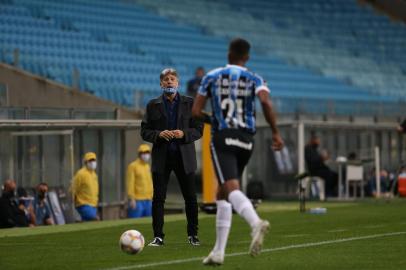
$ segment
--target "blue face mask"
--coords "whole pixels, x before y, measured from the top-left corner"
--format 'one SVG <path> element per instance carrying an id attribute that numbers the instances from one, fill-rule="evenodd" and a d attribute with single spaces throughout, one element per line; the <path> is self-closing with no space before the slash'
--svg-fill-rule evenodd
<path id="1" fill-rule="evenodd" d="M 165 94 L 170 95 L 171 95 L 176 93 L 178 88 L 176 87 L 177 88 L 173 87 L 161 87 L 162 90 Z"/>

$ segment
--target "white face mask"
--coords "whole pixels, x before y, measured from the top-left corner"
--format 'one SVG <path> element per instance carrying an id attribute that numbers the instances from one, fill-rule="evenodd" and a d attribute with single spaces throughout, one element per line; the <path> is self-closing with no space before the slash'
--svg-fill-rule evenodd
<path id="1" fill-rule="evenodd" d="M 97 166 L 97 162 L 95 161 L 91 161 L 87 163 L 87 165 L 88 169 L 92 170 L 96 170 Z"/>
<path id="2" fill-rule="evenodd" d="M 144 162 L 148 162 L 150 159 L 151 155 L 148 153 L 144 153 L 146 154 L 141 154 L 140 157 Z"/>

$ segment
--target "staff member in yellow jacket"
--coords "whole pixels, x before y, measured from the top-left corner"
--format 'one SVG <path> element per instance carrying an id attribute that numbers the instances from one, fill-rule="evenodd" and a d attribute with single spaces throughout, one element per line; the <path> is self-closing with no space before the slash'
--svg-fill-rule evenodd
<path id="1" fill-rule="evenodd" d="M 96 153 L 89 152 L 84 155 L 84 166 L 75 174 L 71 189 L 73 194 L 75 206 L 81 217 L 83 221 L 87 221 L 98 220 L 97 212 L 98 198 L 99 192 L 98 177 L 95 171 L 97 167 Z"/>
<path id="2" fill-rule="evenodd" d="M 150 147 L 146 144 L 141 144 L 138 149 L 138 158 L 128 166 L 126 179 L 127 185 L 127 193 L 129 201 L 128 206 L 128 218 L 134 218 L 150 216 L 152 215 L 152 204 L 153 190 L 151 169 L 149 163 L 151 152 Z"/>

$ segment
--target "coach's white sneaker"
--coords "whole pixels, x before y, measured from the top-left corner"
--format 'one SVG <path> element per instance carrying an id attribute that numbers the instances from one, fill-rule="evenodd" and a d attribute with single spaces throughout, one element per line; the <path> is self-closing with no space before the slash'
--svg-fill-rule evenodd
<path id="1" fill-rule="evenodd" d="M 252 241 L 250 245 L 249 252 L 251 256 L 255 256 L 260 255 L 264 238 L 264 237 L 269 230 L 270 226 L 269 222 L 266 220 L 261 220 L 253 229 L 251 234 L 252 238 Z"/>
<path id="2" fill-rule="evenodd" d="M 205 258 L 204 257 L 203 263 L 204 265 L 208 265 L 215 266 L 222 265 L 224 261 L 224 254 L 222 254 L 219 252 L 211 251 L 209 255 Z"/>

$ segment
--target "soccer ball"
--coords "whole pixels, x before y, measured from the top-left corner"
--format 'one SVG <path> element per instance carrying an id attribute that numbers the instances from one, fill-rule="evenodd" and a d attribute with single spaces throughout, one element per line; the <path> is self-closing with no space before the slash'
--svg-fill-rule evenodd
<path id="1" fill-rule="evenodd" d="M 143 236 L 139 231 L 135 230 L 128 230 L 123 233 L 120 238 L 119 244 L 122 251 L 129 254 L 137 254 L 141 252 L 143 250 L 145 242 Z"/>

